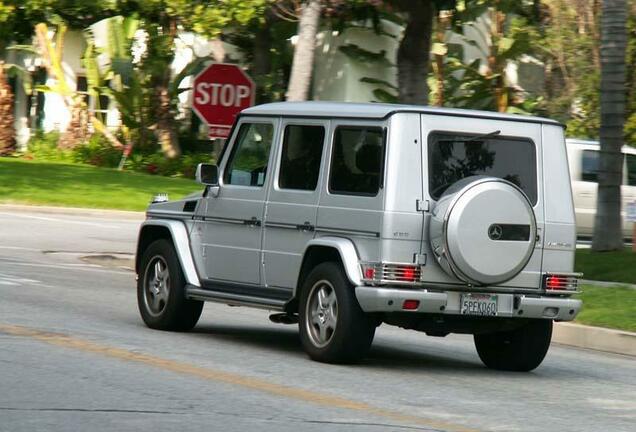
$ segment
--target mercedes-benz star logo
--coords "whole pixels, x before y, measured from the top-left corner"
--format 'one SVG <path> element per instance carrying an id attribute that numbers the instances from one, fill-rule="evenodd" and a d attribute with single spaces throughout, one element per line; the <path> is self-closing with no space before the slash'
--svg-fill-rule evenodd
<path id="1" fill-rule="evenodd" d="M 488 235 L 490 239 L 495 240 L 500 240 L 503 234 L 503 230 L 502 226 L 497 224 L 494 224 L 489 227 L 488 231 Z"/>

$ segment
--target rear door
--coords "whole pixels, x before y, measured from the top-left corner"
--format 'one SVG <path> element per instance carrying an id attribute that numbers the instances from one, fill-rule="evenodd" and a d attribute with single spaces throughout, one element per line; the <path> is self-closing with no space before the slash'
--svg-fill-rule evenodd
<path id="1" fill-rule="evenodd" d="M 423 114 L 421 118 L 422 132 L 422 141 L 425 146 L 422 152 L 422 163 L 424 167 L 423 185 L 424 197 L 434 205 L 448 187 L 460 179 L 475 175 L 484 175 L 506 179 L 520 187 L 527 195 L 533 208 L 537 225 L 537 232 L 540 238 L 530 259 L 524 270 L 518 275 L 502 285 L 506 287 L 535 288 L 540 287 L 544 223 L 545 219 L 544 208 L 543 178 L 541 145 L 542 141 L 542 133 L 541 124 L 527 123 L 485 119 L 452 117 Z M 449 283 L 448 276 L 441 271 L 429 271 L 429 277 L 438 279 L 438 283 Z M 422 248 L 433 256 L 427 239 Z"/>
<path id="2" fill-rule="evenodd" d="M 265 277 L 265 284 L 269 287 L 294 288 L 297 282 L 303 253 L 308 242 L 314 237 L 317 217 L 317 208 L 322 180 L 326 142 L 329 130 L 329 120 L 310 120 L 290 119 L 282 121 L 281 126 L 282 135 L 277 158 L 276 170 L 266 206 L 263 246 L 263 258 Z"/>

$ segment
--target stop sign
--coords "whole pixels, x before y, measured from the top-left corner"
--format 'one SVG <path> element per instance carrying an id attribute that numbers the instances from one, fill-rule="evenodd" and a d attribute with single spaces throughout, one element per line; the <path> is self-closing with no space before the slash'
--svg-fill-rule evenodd
<path id="1" fill-rule="evenodd" d="M 231 127 L 238 113 L 242 110 L 254 104 L 255 85 L 249 76 L 245 74 L 241 68 L 233 64 L 213 63 L 200 72 L 194 79 L 193 88 L 193 99 L 192 108 L 202 121 L 209 125 L 209 134 L 211 138 L 227 138 Z"/>

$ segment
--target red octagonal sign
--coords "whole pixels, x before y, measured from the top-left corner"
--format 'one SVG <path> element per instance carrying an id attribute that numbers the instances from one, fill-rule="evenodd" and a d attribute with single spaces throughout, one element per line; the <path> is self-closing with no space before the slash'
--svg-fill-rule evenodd
<path id="1" fill-rule="evenodd" d="M 194 79 L 193 88 L 193 101 L 192 108 L 202 121 L 209 125 L 209 132 L 210 138 L 228 138 L 231 127 L 238 113 L 242 110 L 254 104 L 255 85 L 249 76 L 245 74 L 241 68 L 233 64 L 213 63 L 200 72 Z"/>

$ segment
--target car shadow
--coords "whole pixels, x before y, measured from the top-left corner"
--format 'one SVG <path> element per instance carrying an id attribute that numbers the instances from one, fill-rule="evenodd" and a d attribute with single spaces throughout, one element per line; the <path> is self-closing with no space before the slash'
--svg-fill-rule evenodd
<path id="1" fill-rule="evenodd" d="M 415 349 L 407 349 L 396 346 L 387 345 L 386 340 L 375 342 L 366 358 L 355 366 L 376 369 L 394 370 L 398 369 L 427 370 L 472 371 L 489 372 L 478 359 L 471 361 L 421 351 L 422 347 Z M 237 345 L 249 345 L 272 352 L 280 352 L 300 358 L 306 358 L 299 338 L 298 329 L 294 326 L 275 328 L 270 327 L 236 326 L 212 324 L 198 325 L 191 333 L 197 335 L 219 340 Z"/>

